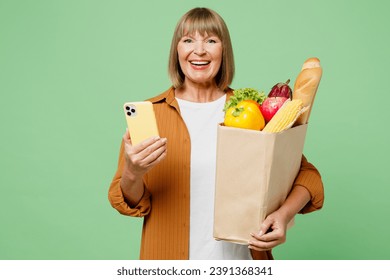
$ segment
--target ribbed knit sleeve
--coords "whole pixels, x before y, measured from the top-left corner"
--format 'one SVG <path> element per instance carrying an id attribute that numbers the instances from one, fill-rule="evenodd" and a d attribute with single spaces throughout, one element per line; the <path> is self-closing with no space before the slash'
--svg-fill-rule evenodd
<path id="1" fill-rule="evenodd" d="M 118 163 L 118 167 L 110 186 L 108 194 L 108 198 L 112 206 L 120 213 L 124 215 L 132 216 L 137 217 L 142 217 L 149 214 L 151 206 L 150 201 L 150 192 L 146 188 L 142 197 L 139 203 L 135 207 L 131 207 L 126 203 L 120 184 L 121 177 L 124 164 L 124 145 L 122 140 L 119 157 Z"/>
<path id="2" fill-rule="evenodd" d="M 324 201 L 324 194 L 323 183 L 319 172 L 314 165 L 308 162 L 305 156 L 302 156 L 301 168 L 298 174 L 294 183 L 294 186 L 299 185 L 305 187 L 309 191 L 311 199 L 309 203 L 299 212 L 302 214 L 312 212 L 318 210 L 322 208 Z"/>

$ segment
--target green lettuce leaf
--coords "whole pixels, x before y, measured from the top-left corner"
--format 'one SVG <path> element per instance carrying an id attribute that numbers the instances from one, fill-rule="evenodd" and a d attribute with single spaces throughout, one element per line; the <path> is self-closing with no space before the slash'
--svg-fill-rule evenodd
<path id="1" fill-rule="evenodd" d="M 265 100 L 266 96 L 263 91 L 259 91 L 253 88 L 240 88 L 242 89 L 237 89 L 233 91 L 233 95 L 226 103 L 224 109 L 224 111 L 228 110 L 230 107 L 234 107 L 235 106 L 240 102 L 244 100 L 253 100 L 260 104 Z"/>

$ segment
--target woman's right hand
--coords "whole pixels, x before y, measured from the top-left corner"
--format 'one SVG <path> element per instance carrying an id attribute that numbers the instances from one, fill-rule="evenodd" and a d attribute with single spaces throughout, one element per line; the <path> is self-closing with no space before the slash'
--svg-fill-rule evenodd
<path id="1" fill-rule="evenodd" d="M 167 151 L 167 139 L 158 137 L 158 136 L 149 138 L 138 144 L 133 146 L 131 143 L 131 138 L 127 129 L 126 132 L 123 136 L 125 156 L 126 162 L 124 171 L 132 175 L 132 179 L 141 178 L 146 173 L 153 167 L 165 158 Z"/>
<path id="2" fill-rule="evenodd" d="M 136 206 L 142 198 L 144 192 L 143 175 L 165 158 L 167 151 L 167 138 L 154 137 L 147 139 L 136 145 L 132 145 L 130 136 L 127 129 L 123 137 L 124 144 L 125 162 L 124 168 L 121 179 L 120 185 L 127 203 L 132 207 Z"/>

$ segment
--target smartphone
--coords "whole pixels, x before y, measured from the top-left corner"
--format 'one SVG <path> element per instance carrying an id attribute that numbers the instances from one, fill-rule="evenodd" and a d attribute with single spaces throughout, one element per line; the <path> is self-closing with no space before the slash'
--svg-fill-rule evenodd
<path id="1" fill-rule="evenodd" d="M 155 136 L 159 136 L 158 128 L 152 103 L 149 101 L 143 101 L 139 102 L 126 102 L 123 107 L 130 136 L 132 145 L 136 145 L 146 139 Z"/>

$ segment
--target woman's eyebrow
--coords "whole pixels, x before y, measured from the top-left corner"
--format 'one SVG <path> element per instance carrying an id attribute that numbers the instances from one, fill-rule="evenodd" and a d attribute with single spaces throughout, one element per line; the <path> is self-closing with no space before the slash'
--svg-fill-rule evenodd
<path id="1" fill-rule="evenodd" d="M 204 36 L 204 39 L 208 39 L 209 38 L 214 37 L 219 39 L 219 36 L 213 33 L 209 34 L 206 32 L 201 36 Z M 194 33 L 189 34 L 191 33 L 189 33 L 183 34 L 182 37 L 188 37 L 193 39 L 195 38 L 195 34 L 196 32 Z"/>

